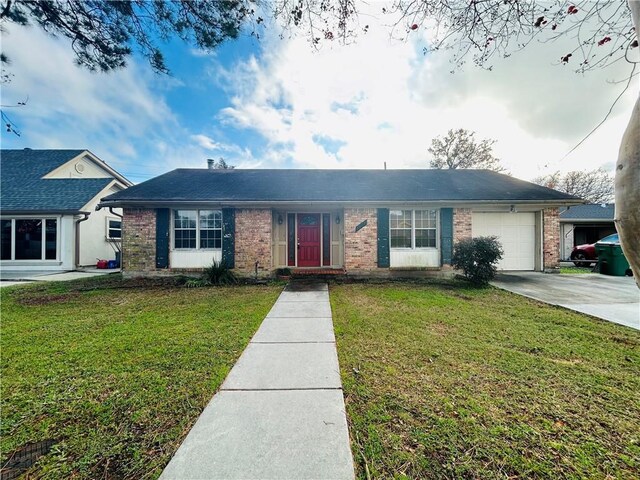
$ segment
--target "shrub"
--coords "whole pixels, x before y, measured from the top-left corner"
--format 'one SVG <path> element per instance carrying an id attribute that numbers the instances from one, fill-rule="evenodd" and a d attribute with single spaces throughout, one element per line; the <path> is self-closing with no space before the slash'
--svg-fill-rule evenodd
<path id="1" fill-rule="evenodd" d="M 289 268 L 278 268 L 276 271 L 276 275 L 279 276 L 291 276 L 291 269 Z"/>
<path id="2" fill-rule="evenodd" d="M 203 273 L 203 279 L 211 285 L 223 285 L 234 284 L 238 282 L 238 280 L 234 272 L 228 267 L 226 263 L 214 261 L 212 265 L 206 268 Z"/>
<path id="3" fill-rule="evenodd" d="M 462 240 L 456 244 L 452 260 L 452 267 L 462 270 L 464 275 L 468 280 L 477 285 L 486 285 L 495 275 L 497 270 L 496 265 L 503 255 L 503 250 L 500 243 L 494 235 L 489 237 L 480 237 Z"/>

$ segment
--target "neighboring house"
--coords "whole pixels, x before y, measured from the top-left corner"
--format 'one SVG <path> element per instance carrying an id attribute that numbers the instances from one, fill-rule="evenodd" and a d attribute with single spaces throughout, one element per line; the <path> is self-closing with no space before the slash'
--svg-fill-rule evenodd
<path id="1" fill-rule="evenodd" d="M 126 274 L 154 274 L 203 268 L 215 261 L 222 261 L 243 275 L 269 275 L 277 268 L 318 269 L 339 269 L 355 275 L 387 275 L 406 270 L 439 270 L 450 265 L 453 248 L 460 239 L 476 236 L 498 235 L 506 253 L 499 267 L 506 270 L 542 270 L 558 268 L 559 238 L 558 207 L 582 203 L 576 197 L 497 173 L 483 170 L 248 170 L 178 169 L 107 197 L 101 201 L 101 206 L 123 208 L 123 267 Z"/>
<path id="2" fill-rule="evenodd" d="M 88 150 L 0 150 L 0 267 L 5 270 L 72 270 L 79 266 L 95 265 L 98 259 L 114 259 L 121 242 L 121 210 L 95 210 L 100 198 L 121 191 L 133 184 Z"/>
<path id="3" fill-rule="evenodd" d="M 572 206 L 568 208 L 560 210 L 560 245 L 561 259 L 566 260 L 570 259 L 571 252 L 574 246 L 586 244 L 591 244 L 611 234 L 616 233 L 614 221 L 614 214 L 615 206 L 612 202 L 608 204 L 591 204 Z"/>

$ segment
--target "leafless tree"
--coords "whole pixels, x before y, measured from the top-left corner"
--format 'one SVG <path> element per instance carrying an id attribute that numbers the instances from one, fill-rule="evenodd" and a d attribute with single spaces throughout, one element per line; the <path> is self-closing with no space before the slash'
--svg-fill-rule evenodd
<path id="1" fill-rule="evenodd" d="M 475 140 L 475 132 L 464 129 L 458 129 L 456 130 L 449 130 L 445 136 L 434 138 L 428 151 L 432 156 L 430 167 L 438 169 L 487 169 L 499 172 L 503 172 L 506 170 L 501 165 L 499 159 L 493 155 L 493 146 L 497 141 L 489 139 Z"/>
<path id="2" fill-rule="evenodd" d="M 612 202 L 614 195 L 614 177 L 603 169 L 588 171 L 573 171 L 563 174 L 558 171 L 551 174 L 535 178 L 532 182 L 579 197 L 590 203 L 596 204 Z"/>

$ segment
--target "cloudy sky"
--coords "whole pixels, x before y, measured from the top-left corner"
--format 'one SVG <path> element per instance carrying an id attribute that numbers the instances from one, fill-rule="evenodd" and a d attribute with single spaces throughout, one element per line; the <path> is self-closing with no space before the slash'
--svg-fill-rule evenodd
<path id="1" fill-rule="evenodd" d="M 627 76 L 630 68 L 621 61 L 607 69 L 579 76 L 568 66 L 556 66 L 557 59 L 567 51 L 567 44 L 535 44 L 505 60 L 496 61 L 491 72 L 470 65 L 452 75 L 447 53 L 423 54 L 428 34 L 421 28 L 403 41 L 389 39 L 389 29 L 371 17 L 371 29 L 354 44 L 328 43 L 318 52 L 303 38 L 279 38 L 275 27 L 259 42 L 248 36 L 208 54 L 177 42 L 164 46 L 171 77 L 154 74 L 144 60 L 134 58 L 127 69 L 110 74 L 93 74 L 75 66 L 67 40 L 51 38 L 38 29 L 11 26 L 2 35 L 3 50 L 11 57 L 13 80 L 2 88 L 2 105 L 11 105 L 28 97 L 27 107 L 5 109 L 20 130 L 20 137 L 2 131 L 2 148 L 87 148 L 137 183 L 178 167 L 205 167 L 207 158 L 223 158 L 240 168 L 383 168 L 427 168 L 431 138 L 457 127 L 476 131 L 479 137 L 496 139 L 495 152 L 514 176 L 527 179 L 557 170 L 593 169 L 603 167 L 613 171 L 619 143 L 637 92 L 637 83 L 622 97 L 607 122 L 569 157 L 565 154 L 602 119 L 624 85 L 611 83 Z"/>

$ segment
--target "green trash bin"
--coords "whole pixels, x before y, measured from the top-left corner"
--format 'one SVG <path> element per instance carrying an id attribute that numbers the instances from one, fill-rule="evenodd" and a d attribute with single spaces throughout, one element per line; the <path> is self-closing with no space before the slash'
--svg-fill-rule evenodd
<path id="1" fill-rule="evenodd" d="M 625 276 L 630 269 L 630 266 L 619 244 L 609 243 L 596 243 L 595 247 L 599 262 L 600 273 L 615 276 Z"/>

